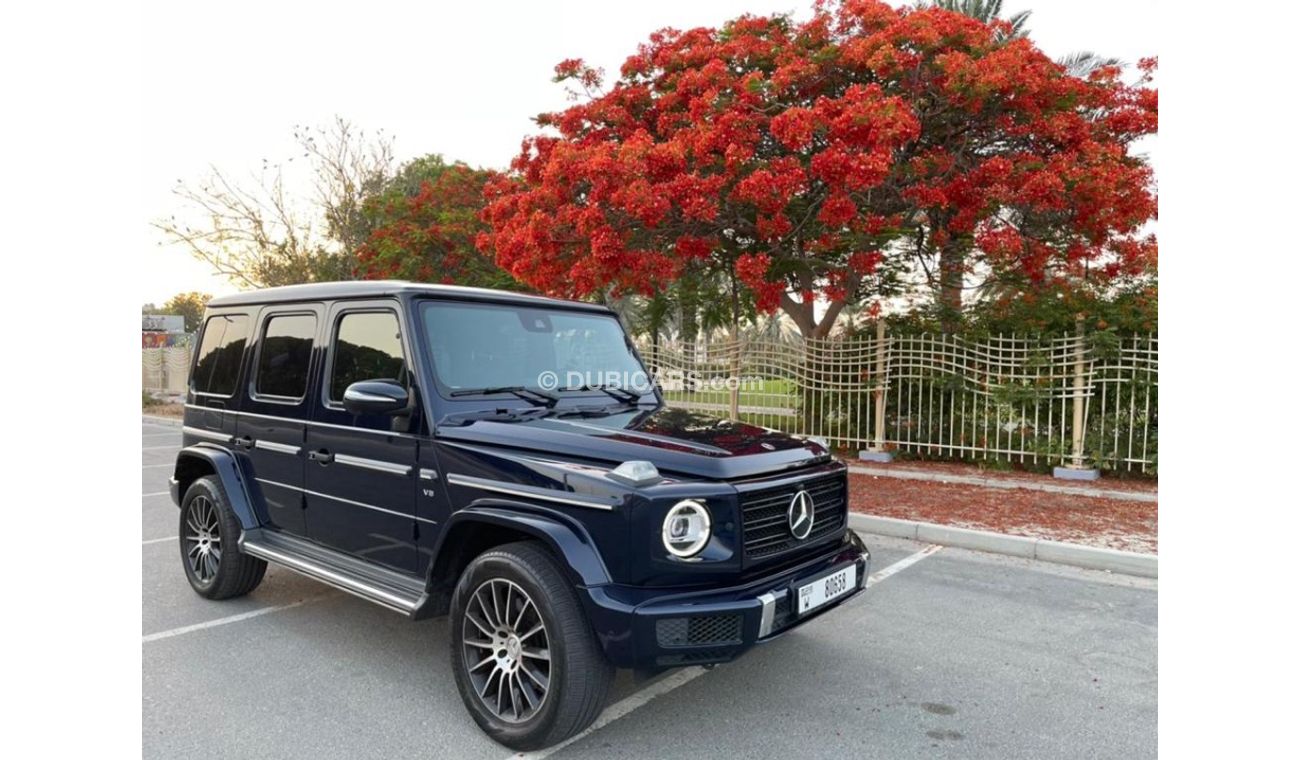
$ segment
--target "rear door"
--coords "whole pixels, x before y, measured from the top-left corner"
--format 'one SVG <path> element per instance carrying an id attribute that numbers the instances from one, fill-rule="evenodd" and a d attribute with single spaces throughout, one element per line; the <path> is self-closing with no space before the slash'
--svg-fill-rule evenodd
<path id="1" fill-rule="evenodd" d="M 418 438 L 408 431 L 410 418 L 397 415 L 354 415 L 343 408 L 342 397 L 348 384 L 365 380 L 394 380 L 412 390 L 404 326 L 396 301 L 336 303 L 329 312 L 328 343 L 321 374 L 321 389 L 315 396 L 313 420 L 306 433 L 306 488 L 308 536 L 321 544 L 406 572 L 415 572 L 417 531 L 415 509 Z"/>
<path id="2" fill-rule="evenodd" d="M 244 312 L 229 311 L 210 313 L 204 324 L 189 381 L 189 391 L 185 413 L 183 431 L 187 444 L 204 441 L 228 444 L 236 432 L 236 416 L 229 413 L 239 410 L 238 387 L 252 323 L 250 315 Z"/>
<path id="3" fill-rule="evenodd" d="M 309 396 L 314 386 L 314 369 L 320 358 L 315 348 L 323 320 L 323 306 L 306 304 L 265 308 L 260 315 L 250 372 L 234 443 L 246 452 L 253 478 L 262 494 L 270 525 L 282 531 L 302 536 L 307 534 L 304 510 L 305 438 L 310 412 Z"/>

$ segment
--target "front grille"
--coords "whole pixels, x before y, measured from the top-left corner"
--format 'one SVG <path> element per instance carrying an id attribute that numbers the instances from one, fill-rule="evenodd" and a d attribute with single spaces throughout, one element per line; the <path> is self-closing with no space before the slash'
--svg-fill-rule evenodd
<path id="1" fill-rule="evenodd" d="M 751 560 L 768 558 L 809 544 L 843 529 L 846 512 L 846 474 L 839 472 L 798 481 L 784 485 L 741 493 L 741 503 L 745 558 Z M 814 523 L 810 534 L 803 540 L 796 539 L 790 531 L 788 517 L 790 502 L 801 487 L 808 491 L 814 502 Z"/>
<path id="2" fill-rule="evenodd" d="M 656 632 L 658 643 L 664 647 L 675 647 L 729 644 L 738 644 L 741 640 L 741 616 L 737 614 L 713 615 L 684 618 L 669 618 L 661 619 L 656 622 Z"/>

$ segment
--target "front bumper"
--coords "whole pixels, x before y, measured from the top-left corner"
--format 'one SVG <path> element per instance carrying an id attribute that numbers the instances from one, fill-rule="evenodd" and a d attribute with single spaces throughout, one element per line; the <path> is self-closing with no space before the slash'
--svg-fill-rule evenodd
<path id="1" fill-rule="evenodd" d="M 871 557 L 858 535 L 848 530 L 843 542 L 798 565 L 736 587 L 684 592 L 669 588 L 648 590 L 617 586 L 583 588 L 583 602 L 607 658 L 618 667 L 649 669 L 730 661 L 756 644 L 768 641 L 843 604 L 864 590 Z M 851 564 L 857 565 L 856 588 L 800 618 L 793 610 L 794 588 Z"/>

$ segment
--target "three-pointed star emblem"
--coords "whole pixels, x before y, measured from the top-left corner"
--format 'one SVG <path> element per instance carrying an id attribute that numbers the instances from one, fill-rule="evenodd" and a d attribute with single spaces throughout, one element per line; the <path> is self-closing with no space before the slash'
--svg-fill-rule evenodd
<path id="1" fill-rule="evenodd" d="M 813 526 L 814 518 L 814 503 L 810 494 L 805 490 L 800 490 L 795 494 L 790 503 L 788 511 L 788 520 L 791 533 L 796 539 L 802 540 L 808 536 Z"/>

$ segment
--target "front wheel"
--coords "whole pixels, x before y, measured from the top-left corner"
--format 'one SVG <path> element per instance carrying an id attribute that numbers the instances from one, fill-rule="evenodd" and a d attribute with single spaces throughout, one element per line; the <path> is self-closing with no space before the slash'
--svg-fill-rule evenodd
<path id="1" fill-rule="evenodd" d="M 537 543 L 520 542 L 491 549 L 473 560 L 459 579 L 452 602 L 452 664 L 461 696 L 475 721 L 491 738 L 515 750 L 532 750 L 558 743 L 587 727 L 602 710 L 614 672 L 598 647 L 576 593 L 550 554 Z"/>

